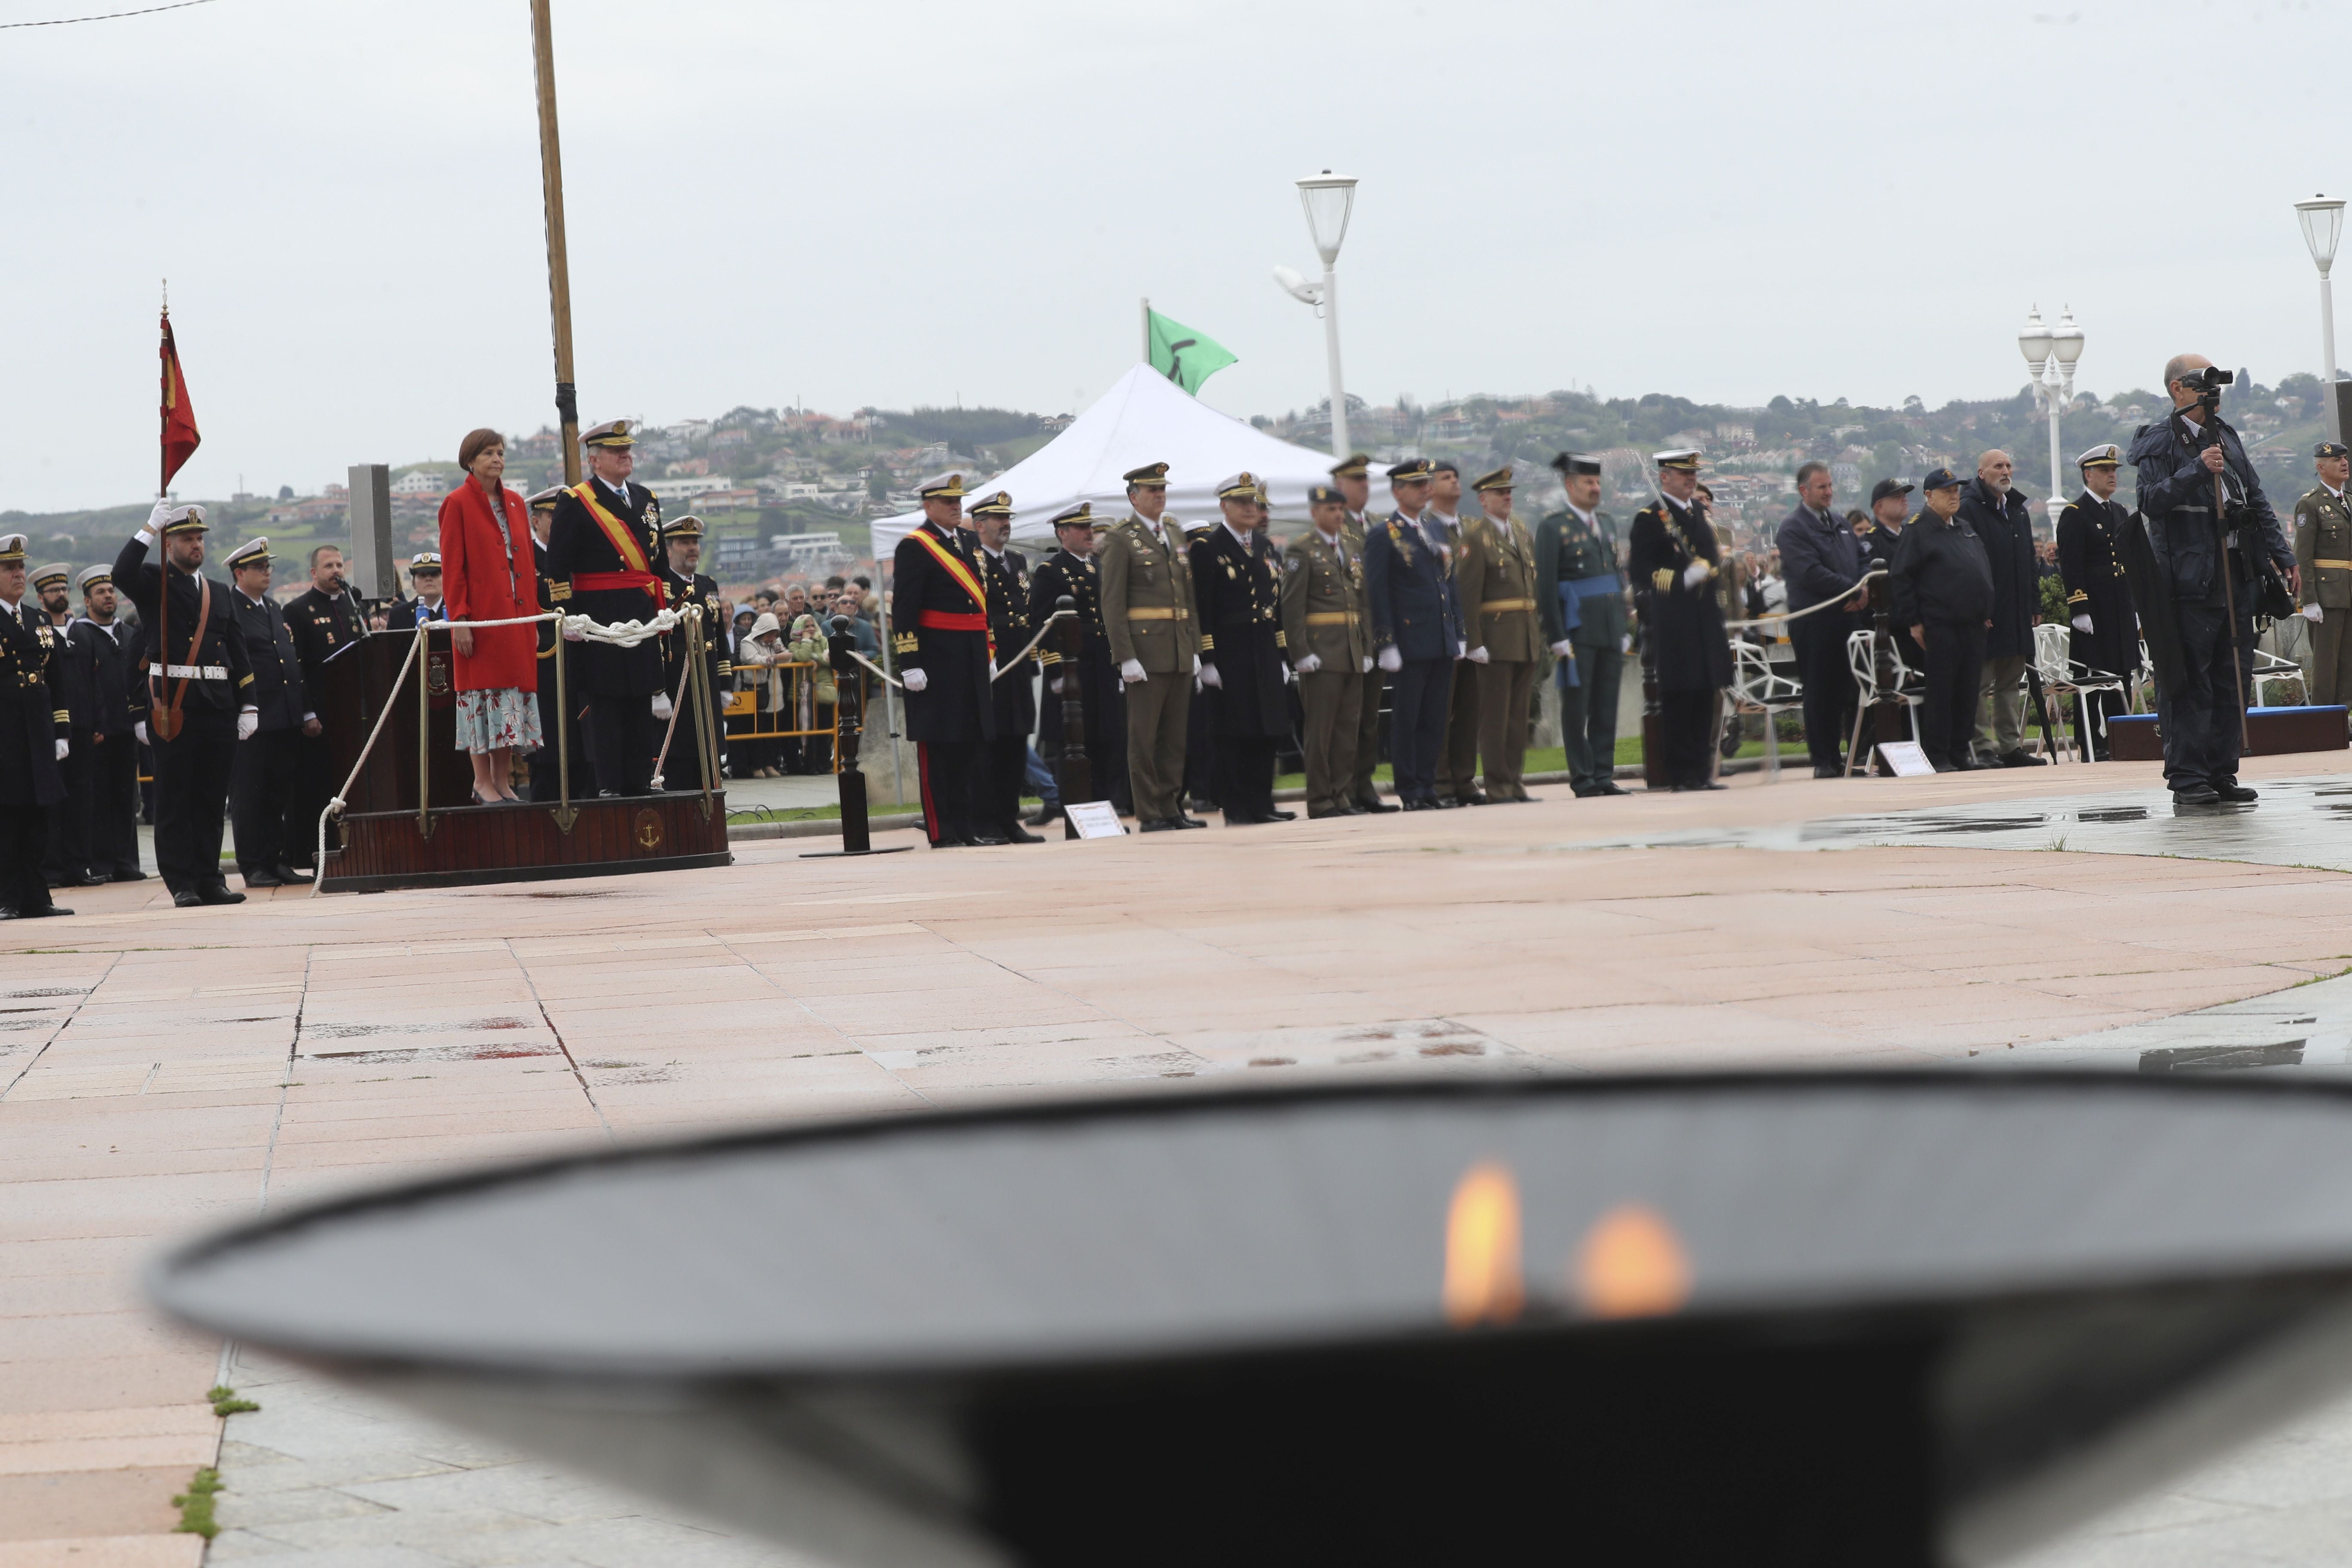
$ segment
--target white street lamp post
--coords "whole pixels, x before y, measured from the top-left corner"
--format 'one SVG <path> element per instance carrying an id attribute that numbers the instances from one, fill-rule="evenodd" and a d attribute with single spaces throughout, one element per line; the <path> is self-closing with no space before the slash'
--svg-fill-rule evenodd
<path id="1" fill-rule="evenodd" d="M 1357 179 L 1325 172 L 1297 181 L 1313 242 L 1323 265 L 1320 284 L 1310 284 L 1286 266 L 1275 268 L 1276 279 L 1296 297 L 1318 308 L 1325 321 L 1330 394 L 1332 449 L 1335 457 L 1346 458 L 1350 452 L 1336 310 L 1336 260 L 1349 224 Z"/>
<path id="2" fill-rule="evenodd" d="M 2306 242 L 2319 272 L 2323 343 L 2323 383 L 2327 439 L 2342 440 L 2333 330 L 2331 268 L 2342 226 L 2345 201 L 2320 196 L 2294 204 Z"/>
<path id="3" fill-rule="evenodd" d="M 2061 426 L 2062 413 L 2071 399 L 2075 365 L 2084 349 L 2084 333 L 2073 321 L 2070 306 L 2054 326 L 2043 324 L 2037 304 L 2019 334 L 2019 343 L 2029 367 L 2030 381 L 2038 402 L 2047 411 L 2050 437 L 2051 486 L 2046 507 L 2053 531 L 2059 516 L 2066 504 L 2063 475 Z"/>

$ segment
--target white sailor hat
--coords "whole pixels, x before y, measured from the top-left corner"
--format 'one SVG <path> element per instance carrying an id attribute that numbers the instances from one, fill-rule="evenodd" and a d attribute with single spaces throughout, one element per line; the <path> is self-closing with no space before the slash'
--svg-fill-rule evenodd
<path id="1" fill-rule="evenodd" d="M 241 566 L 265 564 L 271 561 L 267 538 L 258 536 L 239 546 L 226 557 L 226 564 L 233 569 Z"/>
<path id="2" fill-rule="evenodd" d="M 1701 454 L 1697 448 L 1676 448 L 1658 451 L 1653 454 L 1653 461 L 1658 468 L 1692 472 L 1696 473 L 1701 465 Z"/>
<path id="3" fill-rule="evenodd" d="M 1257 497 L 1260 482 L 1251 471 L 1244 470 L 1221 480 L 1215 490 L 1219 500 L 1255 500 Z"/>
<path id="4" fill-rule="evenodd" d="M 2111 442 L 2094 446 L 2076 458 L 2078 469 L 2095 467 L 2118 467 L 2123 459 L 2123 453 L 2119 445 Z"/>
<path id="5" fill-rule="evenodd" d="M 535 510 L 543 507 L 552 509 L 567 492 L 565 487 L 557 484 L 530 495 L 526 502 L 527 507 Z"/>
<path id="6" fill-rule="evenodd" d="M 190 504 L 170 510 L 161 532 L 166 536 L 176 533 L 208 531 L 204 508 L 200 505 Z"/>
<path id="7" fill-rule="evenodd" d="M 104 565 L 93 565 L 84 569 L 77 575 L 76 584 L 86 597 L 96 586 L 112 584 L 110 567 Z"/>
<path id="8" fill-rule="evenodd" d="M 65 563 L 54 563 L 35 570 L 30 578 L 32 585 L 37 590 L 52 586 L 62 587 L 67 584 L 70 574 L 70 566 Z"/>

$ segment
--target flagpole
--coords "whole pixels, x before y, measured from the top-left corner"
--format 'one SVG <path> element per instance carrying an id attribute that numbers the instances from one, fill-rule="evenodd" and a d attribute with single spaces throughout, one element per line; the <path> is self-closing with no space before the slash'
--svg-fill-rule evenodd
<path id="1" fill-rule="evenodd" d="M 169 389 L 166 384 L 163 389 L 165 395 L 159 399 L 159 500 L 168 498 L 168 468 Z M 168 333 L 168 278 L 163 280 L 162 314 L 165 330 Z M 167 382 L 169 371 L 167 359 L 159 373 L 159 381 Z M 163 358 L 163 350 L 159 346 L 159 361 Z"/>
<path id="2" fill-rule="evenodd" d="M 556 381 L 556 402 L 561 426 L 561 446 L 565 483 L 572 487 L 582 480 L 562 172 L 557 121 L 550 0 L 530 0 Z"/>

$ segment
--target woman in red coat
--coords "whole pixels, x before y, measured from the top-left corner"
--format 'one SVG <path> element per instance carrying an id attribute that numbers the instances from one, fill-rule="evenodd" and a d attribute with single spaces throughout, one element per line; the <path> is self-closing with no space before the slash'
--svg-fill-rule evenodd
<path id="1" fill-rule="evenodd" d="M 440 505 L 439 530 L 448 619 L 453 623 L 500 620 L 540 614 L 531 534 L 522 500 L 503 487 L 504 445 L 499 432 L 484 428 L 470 432 L 460 445 L 459 461 L 469 476 Z M 450 632 L 455 650 L 457 745 L 471 754 L 477 804 L 518 800 L 510 783 L 512 753 L 537 750 L 543 743 L 536 700 L 537 628 L 531 626 L 477 628 L 457 624 Z"/>

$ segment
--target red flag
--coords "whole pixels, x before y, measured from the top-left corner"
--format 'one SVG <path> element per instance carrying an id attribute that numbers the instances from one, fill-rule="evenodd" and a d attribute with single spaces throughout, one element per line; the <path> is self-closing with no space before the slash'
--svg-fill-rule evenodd
<path id="1" fill-rule="evenodd" d="M 158 494 L 167 491 L 173 478 L 198 448 L 201 439 L 188 398 L 172 328 L 167 312 L 163 318 L 160 353 L 162 363 L 162 479 Z"/>

